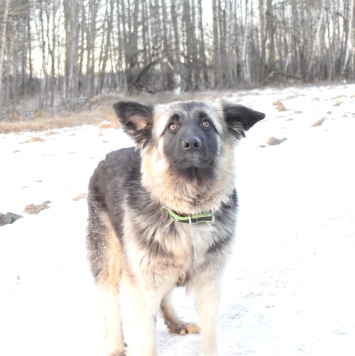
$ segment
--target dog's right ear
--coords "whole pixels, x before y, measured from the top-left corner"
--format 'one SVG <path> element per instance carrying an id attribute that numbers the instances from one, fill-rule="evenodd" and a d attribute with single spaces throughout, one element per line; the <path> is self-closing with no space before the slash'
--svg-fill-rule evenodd
<path id="1" fill-rule="evenodd" d="M 135 141 L 139 147 L 143 147 L 144 145 L 151 136 L 151 131 L 153 120 L 153 106 L 149 104 L 145 104 L 131 101 L 121 101 L 113 105 L 114 110 L 116 114 L 126 133 L 132 137 Z"/>

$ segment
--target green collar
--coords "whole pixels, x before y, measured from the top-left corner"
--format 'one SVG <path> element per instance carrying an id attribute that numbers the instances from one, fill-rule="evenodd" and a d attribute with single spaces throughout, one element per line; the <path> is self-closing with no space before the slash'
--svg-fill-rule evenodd
<path id="1" fill-rule="evenodd" d="M 167 211 L 168 211 L 170 216 L 176 221 L 182 223 L 188 223 L 190 224 L 195 223 L 214 222 L 214 216 L 212 212 L 211 212 L 200 214 L 183 216 L 179 215 L 171 209 L 168 208 Z"/>

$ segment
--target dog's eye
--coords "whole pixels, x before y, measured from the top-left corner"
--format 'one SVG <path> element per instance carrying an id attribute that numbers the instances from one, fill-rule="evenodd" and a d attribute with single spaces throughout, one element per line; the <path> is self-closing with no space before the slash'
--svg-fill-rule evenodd
<path id="1" fill-rule="evenodd" d="M 178 128 L 178 124 L 174 122 L 173 122 L 169 124 L 168 129 L 171 131 L 176 131 Z"/>
<path id="2" fill-rule="evenodd" d="M 202 121 L 202 124 L 203 128 L 210 128 L 211 126 L 211 125 L 210 121 L 209 121 L 205 119 L 205 120 Z"/>
<path id="3" fill-rule="evenodd" d="M 180 118 L 179 114 L 175 113 L 170 118 L 170 122 L 167 127 L 169 131 L 173 132 L 178 130 L 179 128 L 179 120 Z"/>

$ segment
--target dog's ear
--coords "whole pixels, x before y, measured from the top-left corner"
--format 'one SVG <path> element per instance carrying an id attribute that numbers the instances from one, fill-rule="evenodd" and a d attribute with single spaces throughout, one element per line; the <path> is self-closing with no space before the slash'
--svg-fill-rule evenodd
<path id="1" fill-rule="evenodd" d="M 138 145 L 138 146 L 143 147 L 144 145 L 151 136 L 151 131 L 153 120 L 153 106 L 149 104 L 145 104 L 131 101 L 121 101 L 113 105 L 114 110 L 116 114 L 126 133 L 132 137 Z"/>
<path id="2" fill-rule="evenodd" d="M 224 118 L 230 131 L 239 138 L 245 136 L 243 131 L 246 131 L 259 121 L 265 118 L 265 114 L 260 112 L 256 111 L 244 106 L 235 104 L 225 101 L 222 104 Z"/>

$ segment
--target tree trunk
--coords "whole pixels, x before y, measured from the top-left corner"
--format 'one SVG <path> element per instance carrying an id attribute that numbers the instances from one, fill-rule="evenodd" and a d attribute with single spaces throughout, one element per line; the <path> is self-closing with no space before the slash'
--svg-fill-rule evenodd
<path id="1" fill-rule="evenodd" d="M 265 42 L 266 44 L 265 33 L 265 26 L 264 5 L 264 0 L 259 0 L 259 29 L 260 27 L 259 33 L 260 53 L 260 80 L 261 84 L 265 83 L 265 75 L 266 55 L 266 49 Z"/>
<path id="2" fill-rule="evenodd" d="M 39 32 L 41 47 L 40 45 L 42 57 L 42 74 L 43 78 L 41 82 L 41 87 L 39 99 L 39 108 L 42 109 L 46 108 L 48 105 L 48 97 L 49 99 L 48 92 L 48 76 L 46 62 L 46 44 L 47 36 L 44 29 L 48 27 L 48 23 L 44 24 L 44 14 L 43 3 L 41 3 L 40 6 L 40 28 Z"/>
<path id="3" fill-rule="evenodd" d="M 105 81 L 106 69 L 108 58 L 109 50 L 111 46 L 111 36 L 113 25 L 113 0 L 107 0 L 106 5 L 106 12 L 107 24 L 105 32 L 106 41 L 102 52 L 103 54 L 101 68 L 100 79 L 100 83 L 98 89 L 98 94 L 101 94 L 104 86 Z"/>
<path id="4" fill-rule="evenodd" d="M 97 0 L 89 0 L 88 9 L 88 21 L 86 41 L 87 41 L 86 70 L 86 78 L 87 76 L 86 85 L 86 95 L 88 99 L 92 98 L 95 94 L 95 61 L 96 63 L 95 54 L 95 42 L 97 33 L 96 32 L 97 15 L 98 11 L 97 7 Z M 72 1 L 70 0 L 64 0 L 67 1 Z"/>
<path id="5" fill-rule="evenodd" d="M 302 76 L 301 75 L 301 67 L 299 51 L 300 44 L 299 43 L 299 39 L 298 32 L 300 31 L 299 24 L 298 13 L 297 4 L 297 0 L 292 0 L 292 13 L 293 17 L 292 30 L 291 50 L 292 56 L 292 72 L 293 76 L 298 77 Z"/>
<path id="6" fill-rule="evenodd" d="M 6 32 L 7 27 L 8 13 L 10 2 L 10 0 L 5 0 L 4 4 L 3 5 L 3 12 L 0 35 L 0 119 L 2 119 L 4 115 L 3 114 L 4 109 L 3 104 L 3 98 L 4 94 L 3 85 L 3 63 L 5 51 L 6 39 Z"/>
<path id="7" fill-rule="evenodd" d="M 344 20 L 345 22 L 345 51 L 344 60 L 342 66 L 341 77 L 345 79 L 345 74 L 347 69 L 349 69 L 350 73 L 354 70 L 353 64 L 353 60 L 354 59 L 350 58 L 350 53 L 352 57 L 353 55 L 353 40 L 352 36 L 353 22 L 354 4 L 354 0 L 348 0 L 347 9 L 346 20 Z"/>
<path id="8" fill-rule="evenodd" d="M 185 76 L 186 88 L 184 88 L 188 91 L 192 89 L 193 89 L 192 72 L 192 58 L 193 46 L 193 42 L 192 38 L 193 38 L 191 18 L 190 9 L 190 0 L 185 0 L 184 5 L 183 14 L 183 21 L 185 25 L 186 41 L 185 65 L 185 70 L 186 74 Z"/>
<path id="9" fill-rule="evenodd" d="M 204 88 L 209 86 L 209 81 L 207 67 L 206 51 L 205 47 L 204 30 L 203 19 L 202 0 L 198 0 L 198 4 L 199 32 L 199 37 L 200 42 L 199 49 L 199 56 L 202 68 L 202 74 L 203 84 Z"/>
<path id="10" fill-rule="evenodd" d="M 218 25 L 219 18 L 218 13 L 218 4 L 217 0 L 212 0 L 212 10 L 213 32 L 213 65 L 214 69 L 213 74 L 214 74 L 213 83 L 214 88 L 217 88 L 221 83 L 221 66 L 220 49 Z"/>
<path id="11" fill-rule="evenodd" d="M 307 76 L 306 75 L 307 80 L 310 80 L 314 77 L 310 76 L 312 75 L 312 68 L 315 58 L 317 47 L 317 42 L 322 23 L 325 11 L 325 2 L 322 1 L 320 12 L 318 19 L 316 31 L 313 38 L 312 39 L 312 49 L 310 50 L 309 61 L 308 65 Z"/>
<path id="12" fill-rule="evenodd" d="M 171 49 L 172 38 L 170 28 L 168 25 L 168 18 L 169 14 L 168 13 L 166 0 L 162 0 L 161 4 L 162 8 L 162 18 L 166 20 L 163 22 L 163 43 L 162 56 L 163 61 L 162 66 L 163 64 L 162 70 L 166 80 L 165 79 L 164 87 L 168 90 L 172 90 L 175 88 L 174 71 L 173 64 L 174 62 Z"/>
<path id="13" fill-rule="evenodd" d="M 182 75 L 181 60 L 180 58 L 181 54 L 180 52 L 181 50 L 179 38 L 179 31 L 178 16 L 176 6 L 176 1 L 171 1 L 171 15 L 173 31 L 174 54 L 174 65 L 175 73 L 178 74 L 179 78 L 180 79 L 178 85 L 179 83 L 180 91 L 182 86 L 181 79 Z"/>
<path id="14" fill-rule="evenodd" d="M 249 58 L 249 44 L 248 46 L 250 32 L 249 34 L 249 2 L 250 1 L 246 0 L 245 3 L 244 25 L 243 39 L 242 44 L 242 53 L 243 75 L 243 79 L 244 83 L 249 84 L 251 80 L 251 76 Z"/>

